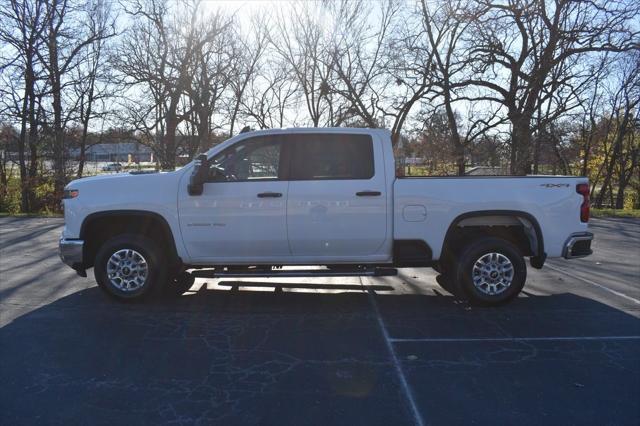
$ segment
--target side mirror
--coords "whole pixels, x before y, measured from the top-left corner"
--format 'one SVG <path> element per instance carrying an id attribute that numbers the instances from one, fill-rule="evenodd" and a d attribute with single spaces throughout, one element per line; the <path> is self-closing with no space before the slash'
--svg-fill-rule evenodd
<path id="1" fill-rule="evenodd" d="M 196 159 L 192 174 L 191 174 L 188 186 L 188 193 L 193 196 L 202 194 L 204 188 L 204 184 L 207 180 L 209 168 L 209 162 L 207 156 L 204 154 L 200 154 Z"/>

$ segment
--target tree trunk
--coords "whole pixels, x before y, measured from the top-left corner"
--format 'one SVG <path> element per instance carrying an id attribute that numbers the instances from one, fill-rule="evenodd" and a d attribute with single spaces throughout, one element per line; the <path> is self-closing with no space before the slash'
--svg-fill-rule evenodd
<path id="1" fill-rule="evenodd" d="M 618 189 L 616 197 L 615 206 L 616 209 L 623 209 L 624 207 L 624 197 L 625 193 L 626 185 L 621 181 L 619 186 Z"/>
<path id="2" fill-rule="evenodd" d="M 83 129 L 80 144 L 79 164 L 78 165 L 77 178 L 82 178 L 83 175 L 83 171 L 86 159 L 86 144 L 88 136 L 88 129 L 91 111 L 91 102 L 90 100 L 87 109 L 86 115 L 83 121 Z M 93 95 L 91 93 L 90 97 Z"/>
<path id="3" fill-rule="evenodd" d="M 77 174 L 77 178 L 82 178 L 86 154 L 86 144 L 88 136 L 88 129 L 92 111 L 92 106 L 94 94 L 94 87 L 95 73 L 89 77 L 92 79 L 87 95 L 88 96 L 86 109 L 85 114 L 82 114 L 82 108 L 84 105 L 81 106 L 81 114 L 83 127 L 81 139 L 80 144 L 80 152 L 78 168 Z"/>
<path id="4" fill-rule="evenodd" d="M 541 135 L 538 133 L 535 138 L 534 144 L 533 147 L 534 150 L 533 155 L 533 174 L 538 174 L 539 172 L 540 153 L 541 143 Z"/>
<path id="5" fill-rule="evenodd" d="M 398 131 L 394 131 L 396 132 L 392 132 L 391 139 L 392 143 L 392 147 L 397 147 L 400 140 L 400 132 Z"/>
<path id="6" fill-rule="evenodd" d="M 603 182 L 601 189 L 595 202 L 595 206 L 598 208 L 602 208 L 604 198 L 607 193 L 607 189 L 611 188 L 611 182 L 613 173 L 613 169 L 615 164 L 615 160 L 618 156 L 617 150 L 617 146 L 614 146 L 611 157 L 607 165 L 605 174 Z"/>
<path id="7" fill-rule="evenodd" d="M 160 166 L 162 170 L 172 171 L 175 170 L 176 162 L 177 146 L 176 141 L 177 127 L 180 122 L 177 112 L 181 94 L 179 91 L 174 91 L 170 97 L 168 106 L 164 115 L 164 132 L 161 141 L 161 145 L 159 151 L 163 155 L 160 159 Z"/>
<path id="8" fill-rule="evenodd" d="M 457 175 L 460 176 L 465 176 L 465 147 L 461 140 L 458 129 L 454 110 L 453 110 L 450 92 L 450 88 L 447 80 L 444 86 L 444 100 L 445 108 L 449 130 L 451 135 L 451 139 L 456 157 Z"/>
<path id="9" fill-rule="evenodd" d="M 531 160 L 530 155 L 531 139 L 530 118 L 526 116 L 513 120 L 512 119 L 511 146 L 511 160 L 510 171 L 512 175 L 526 175 L 531 173 Z"/>
<path id="10" fill-rule="evenodd" d="M 230 126 L 229 137 L 233 137 L 234 130 L 234 126 L 236 119 L 238 106 L 236 105 L 234 108 L 230 121 Z"/>
<path id="11" fill-rule="evenodd" d="M 210 132 L 209 121 L 209 114 L 207 109 L 203 106 L 198 113 L 198 124 L 197 129 L 199 141 L 198 153 L 207 150 L 209 147 Z"/>
<path id="12" fill-rule="evenodd" d="M 592 125 L 589 132 L 588 136 L 585 136 L 583 131 L 583 141 L 584 139 L 583 154 L 581 172 L 581 176 L 588 177 L 589 169 L 589 163 L 591 156 L 591 148 L 593 136 L 593 132 L 595 131 L 595 127 L 596 126 Z"/>
<path id="13" fill-rule="evenodd" d="M 629 112 L 628 110 L 624 112 L 622 121 L 618 126 L 616 137 L 614 139 L 610 157 L 606 169 L 606 173 L 604 177 L 602 188 L 595 203 L 596 207 L 601 209 L 606 189 L 612 187 L 611 182 L 613 177 L 614 169 L 616 162 L 619 161 L 622 150 L 623 141 L 628 127 L 629 117 Z M 613 194 L 610 190 L 611 203 L 613 206 Z"/>
<path id="14" fill-rule="evenodd" d="M 172 171 L 175 169 L 176 143 L 177 118 L 175 112 L 169 111 L 166 118 L 166 131 L 163 140 L 163 148 L 162 146 L 163 157 L 161 160 L 161 166 L 162 170 L 168 170 Z"/>
<path id="15" fill-rule="evenodd" d="M 78 166 L 77 177 L 78 179 L 83 177 L 83 171 L 86 160 L 86 142 L 82 142 L 80 148 L 79 161 Z"/>
<path id="16" fill-rule="evenodd" d="M 609 202 L 609 206 L 615 206 L 613 192 L 613 186 L 611 182 L 610 181 L 608 186 Z"/>
<path id="17" fill-rule="evenodd" d="M 21 201 L 20 208 L 21 212 L 26 213 L 30 211 L 29 201 L 28 191 L 29 185 L 29 178 L 27 172 L 25 157 L 25 151 L 26 141 L 28 137 L 27 128 L 28 90 L 29 85 L 28 80 L 25 83 L 25 95 L 23 101 L 20 136 L 18 146 L 18 153 L 21 188 Z"/>
<path id="18" fill-rule="evenodd" d="M 38 130 L 39 115 L 35 113 L 36 107 L 35 92 L 32 91 L 32 96 L 30 101 L 29 118 L 29 136 L 28 140 L 30 160 L 28 173 L 29 177 L 29 185 L 27 193 L 29 200 L 29 205 L 31 210 L 34 210 L 36 206 L 36 196 L 34 187 L 38 179 Z"/>
<path id="19" fill-rule="evenodd" d="M 26 59 L 24 101 L 23 99 L 21 126 L 20 136 L 18 148 L 19 152 L 19 164 L 21 184 L 21 211 L 25 213 L 33 211 L 35 207 L 35 194 L 33 188 L 37 173 L 37 122 L 35 108 L 35 79 L 33 71 L 33 65 L 32 54 L 28 54 Z M 29 167 L 27 167 L 25 152 L 27 146 L 29 147 L 30 155 Z"/>
<path id="20" fill-rule="evenodd" d="M 53 123 L 54 139 L 53 153 L 55 186 L 55 194 L 57 198 L 61 198 L 63 189 L 65 184 L 65 160 L 64 139 L 62 121 L 61 80 L 58 58 L 57 31 L 53 27 L 54 23 L 52 20 L 48 43 L 49 53 L 49 77 L 51 86 L 52 104 L 54 119 Z"/>
<path id="21" fill-rule="evenodd" d="M 463 144 L 459 144 L 456 148 L 456 157 L 457 175 L 460 176 L 464 176 L 465 174 L 465 157 L 464 146 L 461 145 Z"/>
<path id="22" fill-rule="evenodd" d="M 7 153 L 7 151 L 0 152 L 0 201 L 4 201 L 5 198 L 8 192 L 8 179 L 6 165 L 8 162 Z"/>
<path id="23" fill-rule="evenodd" d="M 588 167 L 588 163 L 590 160 L 590 141 L 588 141 L 585 146 L 584 149 L 583 160 L 582 158 L 583 163 L 581 169 L 581 176 L 585 176 L 584 177 L 588 176 L 589 169 Z M 589 140 L 591 137 L 590 135 Z"/>

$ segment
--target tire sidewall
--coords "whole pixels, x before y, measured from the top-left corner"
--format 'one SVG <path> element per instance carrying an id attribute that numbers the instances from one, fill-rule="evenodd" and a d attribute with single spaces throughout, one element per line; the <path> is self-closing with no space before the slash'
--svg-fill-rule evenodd
<path id="1" fill-rule="evenodd" d="M 471 301 L 487 305 L 498 305 L 509 301 L 517 296 L 522 289 L 526 280 L 527 271 L 524 258 L 513 244 L 508 241 L 496 238 L 485 238 L 471 244 L 460 256 L 457 271 L 457 281 L 466 295 Z M 497 295 L 487 295 L 476 288 L 473 282 L 472 275 L 473 267 L 476 261 L 484 255 L 492 252 L 499 253 L 507 257 L 514 267 L 514 276 L 511 284 L 508 289 Z"/>
<path id="2" fill-rule="evenodd" d="M 126 234 L 111 238 L 99 249 L 95 259 L 94 270 L 94 275 L 99 286 L 109 294 L 114 297 L 121 300 L 136 300 L 146 297 L 163 284 L 166 279 L 167 273 L 167 267 L 162 255 L 153 241 L 148 238 L 138 235 Z M 124 249 L 131 249 L 140 253 L 146 260 L 148 267 L 148 275 L 143 287 L 133 292 L 126 292 L 119 289 L 112 285 L 107 275 L 106 267 L 109 259 L 115 252 Z"/>

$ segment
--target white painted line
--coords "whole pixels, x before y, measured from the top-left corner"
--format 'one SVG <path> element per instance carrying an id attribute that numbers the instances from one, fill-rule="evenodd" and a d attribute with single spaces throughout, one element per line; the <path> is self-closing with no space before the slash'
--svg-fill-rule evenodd
<path id="1" fill-rule="evenodd" d="M 623 298 L 640 305 L 640 300 L 634 298 L 609 288 L 601 284 L 595 282 L 586 278 L 581 277 L 559 268 L 553 266 L 548 263 L 544 265 L 551 269 L 566 275 L 597 287 Z"/>
<path id="2" fill-rule="evenodd" d="M 417 426 L 423 426 L 424 422 L 418 408 L 403 371 L 402 367 L 395 350 L 392 344 L 385 324 L 382 318 L 376 301 L 374 296 L 375 292 L 371 289 L 367 289 L 368 296 L 374 312 L 375 312 L 377 320 L 385 341 L 385 343 L 390 354 L 403 391 L 408 402 L 413 416 L 414 422 Z M 361 285 L 362 283 L 362 277 L 360 277 Z"/>
<path id="3" fill-rule="evenodd" d="M 458 342 L 462 343 L 471 342 L 518 342 L 541 341 L 586 341 L 619 340 L 640 340 L 640 336 L 570 336 L 566 337 L 508 337 L 486 338 L 390 338 L 390 343 L 422 342 L 445 343 L 454 343 Z"/>

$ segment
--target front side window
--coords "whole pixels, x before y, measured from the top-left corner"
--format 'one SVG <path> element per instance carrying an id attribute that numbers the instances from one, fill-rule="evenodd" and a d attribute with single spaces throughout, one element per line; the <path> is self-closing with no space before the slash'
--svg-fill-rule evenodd
<path id="1" fill-rule="evenodd" d="M 212 158 L 210 162 L 209 181 L 243 181 L 266 180 L 277 180 L 279 176 L 280 166 L 280 154 L 282 145 L 279 140 L 271 138 L 254 138 L 235 144 Z"/>
<path id="2" fill-rule="evenodd" d="M 329 180 L 352 179 L 371 179 L 374 174 L 374 163 L 372 139 L 366 135 L 342 134 L 300 134 L 291 136 L 291 150 L 292 148 L 290 180 Z"/>

